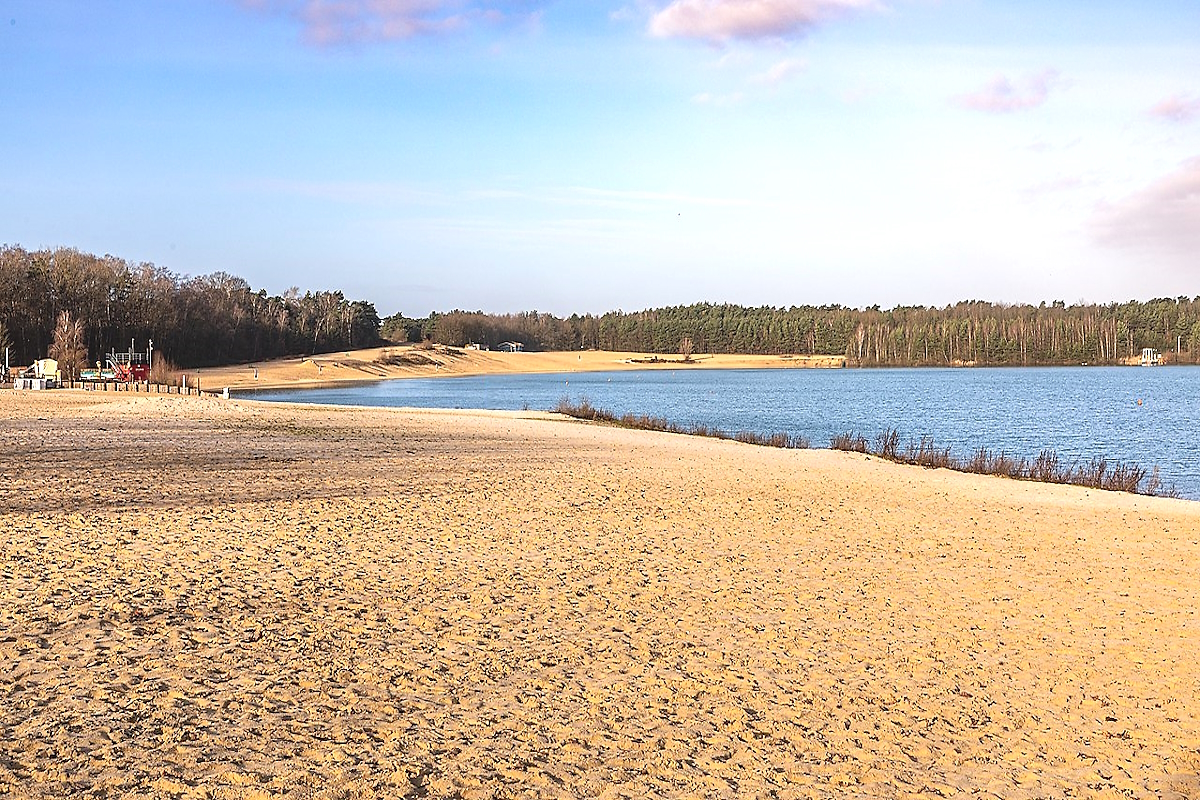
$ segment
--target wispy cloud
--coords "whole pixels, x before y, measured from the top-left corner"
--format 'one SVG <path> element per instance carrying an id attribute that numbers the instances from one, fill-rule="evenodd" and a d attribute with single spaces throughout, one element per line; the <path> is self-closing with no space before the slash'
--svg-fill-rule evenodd
<path id="1" fill-rule="evenodd" d="M 696 39 L 720 44 L 735 39 L 750 40 L 793 39 L 802 37 L 818 26 L 852 12 L 877 7 L 875 0 L 676 0 L 652 16 L 648 29 L 654 36 Z"/>
<path id="2" fill-rule="evenodd" d="M 1031 197 L 1052 195 L 1076 190 L 1087 186 L 1091 183 L 1080 175 L 1066 175 L 1052 178 L 1030 185 L 1024 190 L 1024 194 Z"/>
<path id="3" fill-rule="evenodd" d="M 1194 267 L 1196 254 L 1200 252 L 1200 181 L 1200 156 L 1184 162 L 1176 169 L 1158 179 L 1143 189 L 1115 202 L 1100 205 L 1094 218 L 1092 229 L 1097 240 L 1105 244 L 1128 248 L 1148 250 L 1177 256 Z"/>
<path id="4" fill-rule="evenodd" d="M 692 102 L 698 105 L 705 105 L 719 107 L 734 105 L 741 102 L 744 98 L 743 93 L 739 92 L 724 94 L 716 94 L 708 92 L 704 92 L 696 94 L 692 98 Z"/>
<path id="5" fill-rule="evenodd" d="M 764 72 L 752 77 L 750 82 L 773 85 L 779 84 L 804 71 L 807 65 L 803 59 L 797 59 L 793 58 L 780 61 Z"/>
<path id="6" fill-rule="evenodd" d="M 300 23 L 304 40 L 312 44 L 322 46 L 352 45 L 399 41 L 460 31 L 478 23 L 499 24 L 536 20 L 535 3 L 523 0 L 377 0 L 239 0 L 244 7 L 264 12 L 288 15 Z"/>
<path id="7" fill-rule="evenodd" d="M 998 76 L 979 90 L 953 98 L 954 104 L 968 109 L 992 113 L 1008 113 L 1035 108 L 1045 104 L 1051 91 L 1059 81 L 1059 73 L 1051 68 L 1040 72 L 1026 76 L 1015 83 L 1006 76 Z"/>
<path id="8" fill-rule="evenodd" d="M 563 191 L 568 195 L 600 202 L 627 202 L 718 207 L 743 206 L 748 205 L 746 200 L 738 198 L 717 197 L 667 192 L 655 192 L 640 190 L 616 190 L 587 187 L 571 187 Z"/>
<path id="9" fill-rule="evenodd" d="M 1163 100 L 1151 107 L 1148 112 L 1151 116 L 1172 122 L 1187 122 L 1200 116 L 1200 97 L 1184 95 L 1174 95 Z"/>

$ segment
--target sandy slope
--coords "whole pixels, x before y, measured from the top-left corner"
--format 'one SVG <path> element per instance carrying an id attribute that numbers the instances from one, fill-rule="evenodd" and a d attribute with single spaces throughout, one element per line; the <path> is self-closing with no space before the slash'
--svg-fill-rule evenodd
<path id="1" fill-rule="evenodd" d="M 0 488 L 0 796 L 304 797 L 1200 797 L 1200 622 L 1197 618 L 1200 504 L 923 470 L 830 451 L 778 451 L 719 441 L 612 429 L 521 414 L 321 408 L 181 397 L 0 392 Z"/>
<path id="2" fill-rule="evenodd" d="M 655 356 L 647 354 L 601 351 L 518 353 L 464 350 L 438 346 L 427 350 L 406 345 L 271 361 L 254 364 L 188 371 L 193 386 L 198 376 L 204 389 L 218 390 L 225 387 L 236 390 L 309 386 L 347 381 L 369 381 L 394 378 L 511 373 L 556 373 L 640 369 L 790 368 L 845 366 L 841 356 L 698 355 L 685 365 L 680 355 L 659 355 L 660 363 L 649 363 Z"/>

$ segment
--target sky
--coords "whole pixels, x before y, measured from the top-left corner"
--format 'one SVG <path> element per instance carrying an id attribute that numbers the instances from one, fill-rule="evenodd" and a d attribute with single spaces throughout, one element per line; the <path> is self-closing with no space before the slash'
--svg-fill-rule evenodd
<path id="1" fill-rule="evenodd" d="M 963 300 L 1106 302 L 1200 294 L 1200 3 L 1049 0 L 434 0 L 0 0 L 0 243 L 35 248 L 64 246 L 154 264 L 185 276 L 227 271 L 269 291 L 339 289 L 388 313 L 423 316 L 432 310 L 541 311 L 563 315 L 703 302 L 755 305 L 941 306 Z"/>

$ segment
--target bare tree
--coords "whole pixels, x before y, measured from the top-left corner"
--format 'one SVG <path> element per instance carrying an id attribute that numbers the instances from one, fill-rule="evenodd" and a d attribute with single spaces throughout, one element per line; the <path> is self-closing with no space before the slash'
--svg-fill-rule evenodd
<path id="1" fill-rule="evenodd" d="M 73 318 L 68 311 L 61 311 L 57 318 L 53 333 L 53 341 L 49 349 L 49 356 L 58 361 L 60 371 L 70 380 L 75 380 L 87 362 L 87 352 L 84 342 L 84 327 L 81 321 Z"/>
<path id="2" fill-rule="evenodd" d="M 694 350 L 694 345 L 691 337 L 686 336 L 681 339 L 680 346 L 680 351 L 684 361 L 691 361 Z"/>
<path id="3" fill-rule="evenodd" d="M 12 344 L 7 328 L 3 320 L 0 318 L 0 359 L 5 359 L 7 350 Z M 9 375 L 3 371 L 4 362 L 0 362 L 0 384 L 9 381 Z"/>

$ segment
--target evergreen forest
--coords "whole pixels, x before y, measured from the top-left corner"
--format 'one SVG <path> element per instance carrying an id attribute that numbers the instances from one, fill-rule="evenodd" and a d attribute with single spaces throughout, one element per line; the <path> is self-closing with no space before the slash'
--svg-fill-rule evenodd
<path id="1" fill-rule="evenodd" d="M 536 312 L 502 315 L 455 311 L 418 320 L 390 316 L 383 321 L 383 335 L 389 338 L 427 339 L 454 347 L 474 343 L 491 347 L 505 341 L 521 342 L 528 350 L 591 349 L 659 353 L 845 354 L 848 365 L 863 366 L 1023 365 L 1116 364 L 1139 356 L 1143 347 L 1160 349 L 1166 361 L 1195 362 L 1200 354 L 1200 296 L 1123 303 L 1067 305 L 1061 301 L 1031 305 L 1005 305 L 974 301 L 941 308 L 912 307 L 852 309 L 839 306 L 748 307 L 726 304 L 697 304 L 626 313 L 620 312 L 563 318 Z"/>

